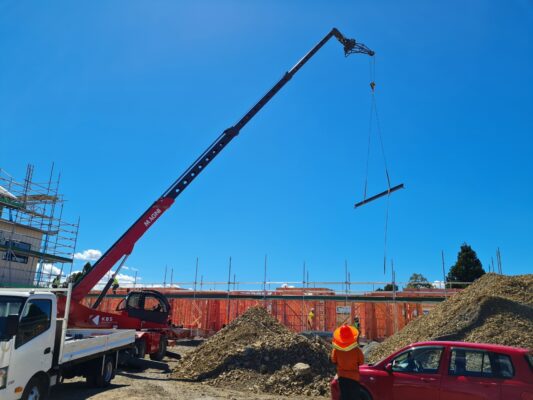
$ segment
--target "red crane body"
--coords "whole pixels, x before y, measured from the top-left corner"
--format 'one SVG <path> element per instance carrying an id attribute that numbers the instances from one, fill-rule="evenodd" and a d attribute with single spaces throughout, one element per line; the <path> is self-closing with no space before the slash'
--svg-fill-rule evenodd
<path id="1" fill-rule="evenodd" d="M 90 291 L 110 270 L 122 257 L 130 254 L 133 250 L 135 244 L 144 234 L 163 214 L 174 202 L 174 198 L 168 197 L 162 197 L 155 202 L 125 233 L 95 264 L 88 274 L 85 275 L 74 288 L 72 294 L 72 299 L 78 302 L 82 300 Z"/>

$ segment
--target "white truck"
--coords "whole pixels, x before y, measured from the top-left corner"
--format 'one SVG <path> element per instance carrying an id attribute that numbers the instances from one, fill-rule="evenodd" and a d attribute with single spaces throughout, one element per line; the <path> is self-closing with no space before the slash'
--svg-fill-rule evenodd
<path id="1" fill-rule="evenodd" d="M 99 387 L 106 387 L 114 377 L 119 361 L 119 353 L 133 347 L 135 340 L 135 330 L 127 330 L 67 329 L 70 300 L 70 289 L 30 289 L 0 289 L 0 400 L 41 400 L 46 398 L 51 387 L 59 383 L 65 378 L 85 376 L 88 384 Z M 65 318 L 57 317 L 57 299 L 55 291 L 67 296 Z"/>

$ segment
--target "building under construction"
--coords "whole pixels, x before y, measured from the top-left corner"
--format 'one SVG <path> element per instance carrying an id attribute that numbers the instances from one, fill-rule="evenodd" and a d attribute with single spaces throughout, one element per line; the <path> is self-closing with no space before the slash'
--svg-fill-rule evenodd
<path id="1" fill-rule="evenodd" d="M 54 280 L 66 273 L 66 268 L 71 268 L 77 240 L 79 221 L 75 223 L 66 222 L 63 218 L 64 197 L 59 192 L 60 174 L 55 174 L 53 165 L 48 177 L 44 182 L 34 180 L 34 169 L 33 165 L 27 165 L 26 175 L 23 180 L 17 180 L 0 168 L 0 286 L 30 287 L 35 286 L 50 286 Z"/>
<path id="2" fill-rule="evenodd" d="M 394 334 L 412 320 L 429 311 L 448 296 L 455 293 L 457 289 L 418 289 L 389 292 L 377 291 L 361 292 L 335 291 L 329 288 L 300 287 L 302 288 L 282 287 L 272 290 L 191 290 L 172 287 L 163 288 L 159 286 L 158 291 L 163 293 L 170 303 L 171 311 L 169 318 L 172 324 L 190 329 L 191 336 L 207 337 L 215 333 L 250 308 L 257 306 L 265 307 L 279 322 L 295 332 L 315 331 L 331 332 L 342 323 L 352 323 L 358 318 L 362 337 L 367 340 L 382 340 Z M 99 309 L 106 312 L 120 312 L 123 308 L 123 300 L 130 291 L 144 288 L 120 288 L 114 294 L 108 294 L 100 305 Z M 93 291 L 82 302 L 90 307 L 101 292 Z"/>

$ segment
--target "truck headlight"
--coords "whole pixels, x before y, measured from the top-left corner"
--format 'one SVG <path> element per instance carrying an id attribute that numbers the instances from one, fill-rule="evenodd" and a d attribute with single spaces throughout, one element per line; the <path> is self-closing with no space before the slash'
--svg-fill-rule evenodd
<path id="1" fill-rule="evenodd" d="M 0 368 L 0 389 L 4 389 L 5 388 L 7 383 L 8 367 L 4 367 L 6 368 Z"/>

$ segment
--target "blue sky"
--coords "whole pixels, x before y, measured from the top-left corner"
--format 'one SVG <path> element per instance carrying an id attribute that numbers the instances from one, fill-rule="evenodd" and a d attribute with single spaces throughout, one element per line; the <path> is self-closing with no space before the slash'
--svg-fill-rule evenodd
<path id="1" fill-rule="evenodd" d="M 24 2 L 0 0 L 0 167 L 22 179 L 27 162 L 36 165 L 36 175 L 45 178 L 53 161 L 62 174 L 62 191 L 68 199 L 66 214 L 72 220 L 81 218 L 78 251 L 96 249 L 104 251 L 224 129 L 232 125 L 302 56 L 334 26 L 376 51 L 377 98 L 387 159 L 393 183 L 405 182 L 406 189 L 391 196 L 387 255 L 394 260 L 398 280 L 406 280 L 412 272 L 421 272 L 431 280 L 442 279 L 440 253 L 444 249 L 447 267 L 451 266 L 463 241 L 473 245 L 485 267 L 500 246 L 505 273 L 516 274 L 532 272 L 533 177 L 533 3 L 529 1 L 268 1 L 196 1 Z M 162 282 L 165 266 L 174 267 L 174 280 L 192 280 L 197 255 L 204 280 L 226 280 L 229 255 L 238 280 L 262 280 L 264 255 L 268 254 L 268 277 L 272 280 L 301 280 L 304 259 L 312 280 L 343 280 L 345 258 L 354 281 L 382 281 L 390 278 L 382 273 L 386 199 L 354 211 L 353 203 L 362 197 L 369 125 L 369 57 L 361 56 L 343 57 L 341 45 L 332 40 L 315 56 L 226 149 L 137 244 L 127 266 L 138 269 L 143 282 Z M 386 189 L 382 159 L 375 139 L 370 154 L 369 193 Z"/>

